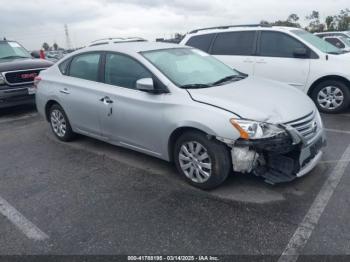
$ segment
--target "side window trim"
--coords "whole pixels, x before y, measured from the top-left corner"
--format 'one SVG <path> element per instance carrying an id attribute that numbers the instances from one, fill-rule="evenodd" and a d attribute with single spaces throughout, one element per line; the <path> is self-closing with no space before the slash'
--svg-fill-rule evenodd
<path id="1" fill-rule="evenodd" d="M 73 60 L 77 57 L 84 55 L 91 54 L 99 54 L 100 58 L 99 56 L 98 71 L 98 81 L 88 80 L 89 79 L 78 78 L 80 79 L 88 81 L 96 82 L 101 83 L 101 77 L 100 73 L 102 64 L 102 56 L 104 52 L 102 51 L 90 51 L 86 52 L 83 52 L 75 55 L 69 58 L 70 60 L 67 68 L 67 72 L 66 76 L 77 78 L 78 77 L 70 76 L 71 64 Z"/>
<path id="2" fill-rule="evenodd" d="M 257 51 L 256 56 L 264 57 L 261 54 L 261 38 L 262 32 L 271 32 L 278 33 L 286 35 L 291 38 L 297 41 L 301 44 L 308 50 L 309 54 L 309 58 L 306 59 L 319 59 L 319 56 L 310 48 L 305 44 L 298 39 L 291 35 L 284 32 L 269 30 L 259 30 L 258 34 L 257 43 Z M 291 58 L 289 57 L 275 57 L 278 58 Z M 298 59 L 300 58 L 296 58 L 294 59 Z"/>
<path id="3" fill-rule="evenodd" d="M 157 93 L 161 94 L 162 93 L 170 93 L 169 89 L 166 86 L 166 85 L 161 82 L 158 77 L 147 68 L 143 63 L 131 56 L 126 54 L 114 51 L 104 51 L 102 56 L 103 58 L 101 66 L 102 68 L 100 73 L 102 74 L 101 77 L 103 79 L 102 83 L 110 85 L 112 85 L 105 82 L 105 74 L 106 62 L 106 58 L 108 54 L 114 54 L 122 56 L 124 56 L 131 59 L 143 67 L 152 77 L 153 81 L 159 84 L 160 86 L 159 91 L 155 93 Z M 136 89 L 134 89 L 128 88 L 120 86 L 117 86 L 121 88 L 137 91 L 140 92 L 144 92 Z"/>

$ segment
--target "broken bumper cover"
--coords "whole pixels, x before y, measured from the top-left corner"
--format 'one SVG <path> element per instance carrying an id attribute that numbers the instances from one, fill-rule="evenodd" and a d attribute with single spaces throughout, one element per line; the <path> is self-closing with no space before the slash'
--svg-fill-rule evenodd
<path id="1" fill-rule="evenodd" d="M 264 178 L 266 182 L 272 184 L 289 182 L 308 173 L 315 167 L 322 157 L 322 148 L 326 145 L 326 141 L 323 129 L 320 129 L 310 141 L 306 141 L 296 133 L 290 130 L 285 133 L 272 138 L 252 140 L 236 140 L 231 151 L 233 168 L 235 172 L 251 173 Z"/>

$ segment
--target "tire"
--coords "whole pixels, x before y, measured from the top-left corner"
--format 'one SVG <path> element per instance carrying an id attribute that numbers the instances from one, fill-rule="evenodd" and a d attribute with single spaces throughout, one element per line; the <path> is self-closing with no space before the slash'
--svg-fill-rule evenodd
<path id="1" fill-rule="evenodd" d="M 218 141 L 209 139 L 206 135 L 200 132 L 191 131 L 183 134 L 177 140 L 174 147 L 174 159 L 177 170 L 183 176 L 187 182 L 196 187 L 206 190 L 215 188 L 225 181 L 232 170 L 230 153 L 228 147 L 224 144 Z M 197 153 L 197 149 L 201 149 Z M 187 148 L 185 151 L 183 147 Z M 190 148 L 192 143 L 192 149 Z M 207 158 L 205 153 L 207 153 Z"/>
<path id="2" fill-rule="evenodd" d="M 350 103 L 350 88 L 343 82 L 336 80 L 329 80 L 322 82 L 316 86 L 311 95 L 312 98 L 319 110 L 324 113 L 338 113 L 343 111 L 347 109 Z M 343 98 L 341 101 L 341 97 Z"/>
<path id="3" fill-rule="evenodd" d="M 56 104 L 55 104 L 53 105 L 52 105 L 49 111 L 49 119 L 51 128 L 55 136 L 60 140 L 66 142 L 70 141 L 74 139 L 76 135 L 73 131 L 70 124 L 68 119 L 63 109 L 60 105 Z"/>

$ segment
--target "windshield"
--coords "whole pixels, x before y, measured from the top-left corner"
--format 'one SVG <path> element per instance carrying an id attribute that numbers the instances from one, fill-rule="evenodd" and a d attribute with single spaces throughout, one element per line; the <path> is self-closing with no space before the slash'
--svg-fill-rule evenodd
<path id="1" fill-rule="evenodd" d="M 236 77 L 239 78 L 240 74 L 215 58 L 204 52 L 196 49 L 188 48 L 174 48 L 172 49 L 167 49 L 143 52 L 143 56 L 153 64 L 177 86 L 186 88 L 195 87 L 200 88 L 209 87 L 222 82 L 229 81 Z"/>
<path id="2" fill-rule="evenodd" d="M 2 42 L 0 40 L 0 59 L 15 58 L 20 58 L 22 57 L 27 58 L 31 57 L 29 53 L 29 52 L 16 42 L 10 42 L 6 41 Z"/>
<path id="3" fill-rule="evenodd" d="M 291 32 L 298 36 L 321 51 L 325 53 L 334 54 L 339 54 L 343 53 L 343 51 L 329 43 L 322 39 L 306 31 L 302 30 L 292 30 Z"/>

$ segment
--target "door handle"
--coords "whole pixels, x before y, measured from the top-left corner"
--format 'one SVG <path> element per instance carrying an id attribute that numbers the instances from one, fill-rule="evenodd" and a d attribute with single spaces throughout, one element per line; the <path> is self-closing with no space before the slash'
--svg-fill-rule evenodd
<path id="1" fill-rule="evenodd" d="M 113 103 L 113 99 L 112 101 L 108 96 L 104 96 L 106 97 L 101 98 L 100 101 L 106 104 L 112 104 Z"/>
<path id="2" fill-rule="evenodd" d="M 65 89 L 62 89 L 58 92 L 65 94 L 70 94 L 70 93 L 67 88 L 63 88 Z"/>
<path id="3" fill-rule="evenodd" d="M 262 60 L 258 60 L 257 63 L 262 64 L 266 64 L 267 63 L 266 60 L 260 59 Z"/>
<path id="4" fill-rule="evenodd" d="M 253 63 L 254 61 L 250 59 L 247 59 L 242 62 L 246 63 Z"/>

